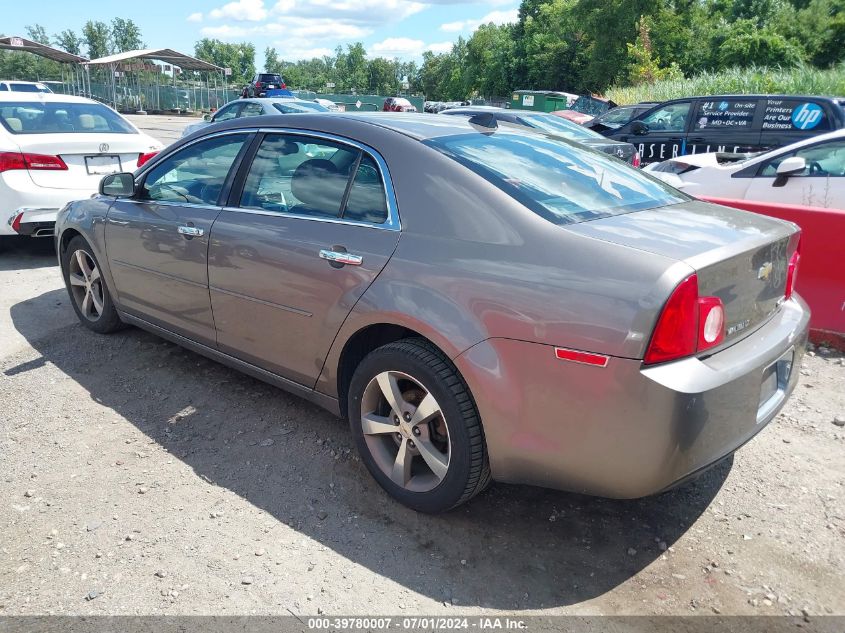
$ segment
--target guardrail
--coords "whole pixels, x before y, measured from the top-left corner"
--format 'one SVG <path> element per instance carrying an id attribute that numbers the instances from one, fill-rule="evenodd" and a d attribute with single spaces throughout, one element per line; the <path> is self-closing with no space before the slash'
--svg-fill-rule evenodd
<path id="1" fill-rule="evenodd" d="M 811 323 L 811 340 L 816 343 L 825 342 L 845 352 L 845 210 L 824 208 L 702 196 L 703 200 L 794 222 L 802 229 L 801 260 L 796 287 L 797 291 L 807 302 L 812 310 Z"/>

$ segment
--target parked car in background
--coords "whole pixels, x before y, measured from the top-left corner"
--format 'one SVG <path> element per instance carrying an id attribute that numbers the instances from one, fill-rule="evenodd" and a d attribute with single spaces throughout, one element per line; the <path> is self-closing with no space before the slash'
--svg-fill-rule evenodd
<path id="1" fill-rule="evenodd" d="M 478 128 L 465 117 L 412 114 L 357 113 L 336 116 L 304 115 L 229 121 L 176 143 L 137 172 L 104 177 L 100 196 L 72 203 L 60 213 L 56 243 L 69 299 L 83 325 L 102 334 L 132 323 L 303 397 L 347 418 L 360 458 L 378 483 L 395 499 L 421 512 L 443 512 L 466 502 L 494 480 L 542 485 L 613 497 L 636 497 L 659 492 L 701 472 L 742 446 L 775 417 L 797 384 L 810 313 L 794 291 L 800 233 L 794 224 L 700 202 L 601 153 L 521 127 Z"/>
<path id="2" fill-rule="evenodd" d="M 643 102 L 635 105 L 617 106 L 583 124 L 594 131 L 601 132 L 608 130 L 615 130 L 647 111 L 659 104 L 655 102 Z"/>
<path id="3" fill-rule="evenodd" d="M 593 149 L 609 154 L 629 163 L 634 167 L 638 167 L 640 163 L 636 149 L 632 144 L 609 140 L 600 134 L 552 114 L 536 111 L 498 108 L 486 106 L 471 106 L 454 108 L 442 111 L 441 115 L 471 117 L 477 115 L 491 115 L 495 120 L 537 130 L 583 144 Z"/>
<path id="4" fill-rule="evenodd" d="M 716 153 L 689 155 L 649 165 L 646 169 L 666 182 L 694 196 L 705 196 L 832 208 L 845 209 L 845 130 L 839 130 L 761 154 L 744 161 L 720 164 Z"/>
<path id="5" fill-rule="evenodd" d="M 332 112 L 339 112 L 340 108 L 335 102 L 328 99 L 320 98 L 316 98 L 312 100 L 323 107 Z"/>
<path id="6" fill-rule="evenodd" d="M 206 114 L 201 121 L 186 126 L 182 133 L 182 137 L 188 136 L 212 124 L 233 119 L 267 115 L 318 112 L 329 112 L 329 109 L 318 103 L 311 101 L 287 97 L 267 97 L 265 98 L 239 99 L 228 103 L 212 114 Z"/>
<path id="7" fill-rule="evenodd" d="M 286 85 L 284 80 L 280 74 L 268 73 L 260 73 L 255 75 L 251 81 L 244 88 L 242 92 L 242 98 L 264 97 L 268 90 L 279 89 L 286 89 Z"/>
<path id="8" fill-rule="evenodd" d="M 384 100 L 382 111 L 389 112 L 417 112 L 416 107 L 407 99 L 399 97 L 390 97 Z"/>
<path id="9" fill-rule="evenodd" d="M 837 98 L 787 95 L 718 95 L 671 100 L 658 105 L 618 128 L 601 131 L 606 137 L 637 144 L 644 163 L 658 162 L 679 156 L 712 152 L 743 153 L 777 148 L 820 134 L 845 127 L 845 111 Z"/>
<path id="10" fill-rule="evenodd" d="M 0 80 L 0 92 L 24 92 L 47 93 L 52 93 L 53 91 L 46 85 L 39 82 Z"/>
<path id="11" fill-rule="evenodd" d="M 39 237 L 52 235 L 57 211 L 69 201 L 87 197 L 96 192 L 103 174 L 135 170 L 163 147 L 160 142 L 138 131 L 132 124 L 110 108 L 91 100 L 73 96 L 42 93 L 0 92 L 0 235 L 26 235 Z"/>

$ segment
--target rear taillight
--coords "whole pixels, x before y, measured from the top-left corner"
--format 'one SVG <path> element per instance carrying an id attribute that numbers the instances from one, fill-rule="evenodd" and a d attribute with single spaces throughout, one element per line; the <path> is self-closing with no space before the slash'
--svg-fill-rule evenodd
<path id="1" fill-rule="evenodd" d="M 256 82 L 255 83 L 255 87 L 256 89 L 260 89 L 262 86 L 262 82 L 258 81 Z"/>
<path id="2" fill-rule="evenodd" d="M 11 227 L 14 232 L 19 233 L 20 231 L 20 227 L 24 213 L 22 212 L 15 216 L 11 223 Z"/>
<path id="3" fill-rule="evenodd" d="M 636 168 L 640 167 L 641 165 L 641 159 L 640 155 L 638 151 L 635 151 L 635 152 L 632 158 L 632 166 Z"/>
<path id="4" fill-rule="evenodd" d="M 282 89 L 286 89 L 286 84 L 283 80 L 281 84 L 280 83 L 280 88 Z"/>
<path id="5" fill-rule="evenodd" d="M 656 325 L 644 359 L 645 364 L 651 364 L 669 361 L 695 354 L 718 345 L 724 340 L 725 326 L 725 317 L 724 306 L 720 298 L 711 296 L 699 297 L 697 274 L 692 274 L 677 286 L 663 308 Z"/>
<path id="6" fill-rule="evenodd" d="M 15 152 L 0 152 L 0 173 L 12 170 L 68 170 L 67 166 L 61 157 L 57 156 Z"/>
<path id="7" fill-rule="evenodd" d="M 799 239 L 797 247 L 790 259 L 788 266 L 785 290 L 784 295 L 787 300 L 792 297 L 797 279 L 798 269 L 800 261 L 800 251 L 801 243 Z"/>
<path id="8" fill-rule="evenodd" d="M 159 153 L 157 152 L 144 153 L 140 154 L 137 163 L 137 167 L 139 168 L 145 164 L 155 156 Z"/>

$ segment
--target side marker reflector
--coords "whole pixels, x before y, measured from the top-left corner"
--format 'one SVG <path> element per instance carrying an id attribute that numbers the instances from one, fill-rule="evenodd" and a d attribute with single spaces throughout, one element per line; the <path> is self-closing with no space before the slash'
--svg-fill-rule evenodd
<path id="1" fill-rule="evenodd" d="M 557 359 L 564 360 L 600 367 L 606 367 L 609 361 L 609 356 L 580 351 L 563 348 L 555 348 L 555 355 Z"/>

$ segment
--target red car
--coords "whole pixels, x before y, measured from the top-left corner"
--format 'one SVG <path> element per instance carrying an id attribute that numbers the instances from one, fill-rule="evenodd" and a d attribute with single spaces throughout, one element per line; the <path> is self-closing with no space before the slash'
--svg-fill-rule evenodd
<path id="1" fill-rule="evenodd" d="M 384 100 L 383 111 L 388 112 L 417 112 L 417 110 L 413 104 L 407 99 L 398 97 L 391 97 Z"/>

